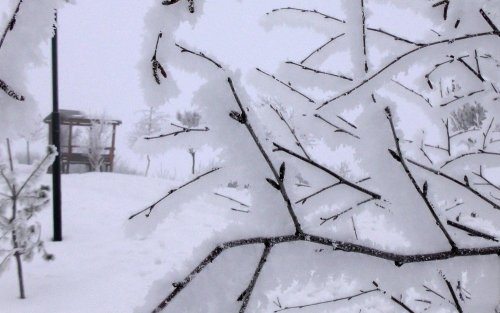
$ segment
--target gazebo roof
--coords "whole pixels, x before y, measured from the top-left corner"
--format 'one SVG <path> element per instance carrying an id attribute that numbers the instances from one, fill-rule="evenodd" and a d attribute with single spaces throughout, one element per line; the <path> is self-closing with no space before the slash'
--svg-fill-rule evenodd
<path id="1" fill-rule="evenodd" d="M 84 113 L 80 111 L 74 110 L 59 110 L 60 118 L 60 123 L 63 125 L 87 126 L 91 126 L 93 121 L 100 121 L 100 118 L 93 118 L 88 116 Z M 122 123 L 120 120 L 107 119 L 103 121 L 107 124 L 118 125 Z M 51 122 L 51 118 L 52 114 L 47 115 L 43 121 L 48 124 L 52 123 Z"/>

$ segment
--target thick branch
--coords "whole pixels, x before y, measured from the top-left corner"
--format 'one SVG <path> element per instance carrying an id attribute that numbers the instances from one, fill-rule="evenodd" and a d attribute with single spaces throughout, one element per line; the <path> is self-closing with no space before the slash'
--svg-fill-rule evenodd
<path id="1" fill-rule="evenodd" d="M 290 216 L 292 219 L 295 228 L 296 234 L 300 234 L 303 232 L 300 224 L 292 206 L 291 202 L 289 198 L 284 184 L 283 179 L 276 169 L 271 160 L 269 156 L 264 149 L 247 117 L 246 112 L 237 94 L 232 81 L 231 78 L 228 78 L 228 83 L 230 87 L 237 104 L 240 110 L 240 113 L 234 112 L 230 113 L 234 115 L 232 117 L 236 118 L 240 123 L 244 124 L 265 160 L 272 172 L 276 182 L 278 184 L 279 190 L 286 205 Z"/>
<path id="2" fill-rule="evenodd" d="M 182 185 L 173 189 L 169 190 L 166 195 L 162 197 L 158 200 L 144 209 L 134 214 L 133 214 L 128 218 L 129 220 L 145 212 L 148 212 L 144 215 L 148 218 L 155 206 L 175 192 L 191 184 L 203 177 L 212 173 L 220 169 L 221 168 L 214 168 L 196 177 Z"/>
<path id="3" fill-rule="evenodd" d="M 453 250 L 458 249 L 455 243 L 441 222 L 427 196 L 427 182 L 425 182 L 423 188 L 420 187 L 413 176 L 406 163 L 405 158 L 402 153 L 399 141 L 399 137 L 397 136 L 391 112 L 389 107 L 386 107 L 385 111 L 390 124 L 391 129 L 394 139 L 396 147 L 397 152 L 390 150 L 392 155 L 402 166 L 405 172 L 416 190 L 426 205 L 434 219 L 436 223 L 443 233 L 448 241 Z"/>
<path id="4" fill-rule="evenodd" d="M 442 44 L 451 44 L 455 42 L 469 39 L 478 37 L 487 36 L 498 35 L 498 32 L 494 31 L 486 32 L 465 35 L 450 39 L 446 39 L 424 44 L 401 55 L 373 74 L 369 77 L 358 84 L 354 87 L 339 95 L 327 100 L 317 108 L 317 110 L 334 101 L 340 98 L 348 95 L 362 87 L 369 82 L 384 72 L 392 66 L 397 63 L 404 59 L 408 56 L 423 49 L 434 46 Z"/>
<path id="5" fill-rule="evenodd" d="M 368 71 L 368 63 L 366 39 L 366 26 L 365 19 L 366 21 L 365 15 L 364 0 L 360 0 L 361 4 L 362 27 L 362 38 L 363 46 L 364 64 L 364 68 L 366 74 Z"/>
<path id="6" fill-rule="evenodd" d="M 343 177 L 336 173 L 321 165 L 312 160 L 305 158 L 288 149 L 281 146 L 279 144 L 273 143 L 275 147 L 274 151 L 280 151 L 284 152 L 301 160 L 325 172 L 339 180 L 341 183 L 368 195 L 376 199 L 381 199 L 380 195 L 376 193 L 359 186 Z"/>
<path id="7" fill-rule="evenodd" d="M 397 254 L 343 241 L 338 241 L 314 235 L 301 234 L 272 237 L 260 237 L 248 238 L 230 241 L 220 244 L 207 255 L 194 270 L 193 270 L 181 281 L 173 284 L 174 289 L 153 311 L 153 313 L 158 313 L 168 306 L 172 301 L 193 279 L 219 256 L 225 250 L 236 247 L 257 244 L 263 244 L 276 245 L 284 243 L 303 241 L 327 246 L 339 251 L 357 253 L 375 257 L 395 262 L 398 267 L 408 263 L 425 262 L 450 259 L 456 257 L 500 254 L 500 246 L 496 247 L 476 248 L 466 248 L 423 254 L 407 255 Z"/>

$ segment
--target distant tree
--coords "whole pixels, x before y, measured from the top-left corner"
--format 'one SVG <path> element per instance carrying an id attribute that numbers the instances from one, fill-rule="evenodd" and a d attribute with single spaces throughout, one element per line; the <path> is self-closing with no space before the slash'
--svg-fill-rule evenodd
<path id="1" fill-rule="evenodd" d="M 110 127 L 106 122 L 106 118 L 104 114 L 101 117 L 92 119 L 91 125 L 88 129 L 87 135 L 86 150 L 87 156 L 89 160 L 92 171 L 101 171 L 103 162 L 104 160 L 104 156 L 106 153 L 105 149 L 110 139 Z"/>
<path id="2" fill-rule="evenodd" d="M 26 146 L 26 162 L 29 166 L 32 164 L 31 153 L 31 144 L 38 141 L 47 136 L 46 131 L 46 126 L 43 122 L 41 116 L 38 116 L 36 120 L 32 126 L 26 131 L 21 131 L 20 136 L 25 140 Z"/>
<path id="3" fill-rule="evenodd" d="M 156 133 L 160 132 L 166 121 L 166 115 L 162 112 L 158 106 L 150 106 L 149 109 L 143 110 L 140 112 L 141 116 L 134 126 L 134 130 L 129 134 L 129 145 L 134 149 L 135 144 L 140 140 L 144 138 L 152 135 Z M 144 176 L 148 176 L 150 167 L 151 161 L 150 153 L 146 153 L 146 158 L 147 162 L 146 167 L 144 172 Z"/>
<path id="4" fill-rule="evenodd" d="M 30 220 L 49 203 L 49 187 L 44 185 L 37 185 L 38 180 L 45 172 L 54 159 L 56 154 L 54 147 L 49 147 L 47 155 L 39 163 L 31 167 L 29 171 L 20 171 L 15 169 L 10 150 L 10 145 L 8 141 L 8 160 L 0 160 L 0 273 L 5 269 L 10 259 L 14 258 L 16 262 L 20 295 L 21 300 L 26 298 L 22 265 L 22 260 L 30 261 L 37 252 L 42 253 L 43 259 L 52 260 L 53 256 L 45 251 L 44 244 L 41 238 L 41 227 L 39 223 Z"/>
<path id="5" fill-rule="evenodd" d="M 201 115 L 197 112 L 191 111 L 187 111 L 182 113 L 178 112 L 176 116 L 178 121 L 184 126 L 188 129 L 192 129 L 198 127 L 201 119 Z M 195 158 L 196 152 L 194 148 L 190 147 L 188 150 L 189 154 L 191 155 L 192 161 L 191 173 L 194 175 L 195 173 Z"/>

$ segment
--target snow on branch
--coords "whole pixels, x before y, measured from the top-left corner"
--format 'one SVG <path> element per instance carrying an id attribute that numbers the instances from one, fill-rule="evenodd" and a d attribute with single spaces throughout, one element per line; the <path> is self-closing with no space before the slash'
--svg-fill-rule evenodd
<path id="1" fill-rule="evenodd" d="M 179 125 L 175 124 L 176 123 L 171 123 L 171 125 L 180 129 L 180 130 L 154 136 L 150 136 L 144 137 L 145 140 L 149 140 L 162 138 L 170 136 L 176 136 L 180 134 L 192 132 L 204 132 L 209 131 L 209 127 L 199 128 L 192 128 Z"/>
<path id="2" fill-rule="evenodd" d="M 222 65 L 215 61 L 211 58 L 206 56 L 204 53 L 200 52 L 195 52 L 184 47 L 176 43 L 174 45 L 181 49 L 181 53 L 189 53 L 202 58 L 209 61 L 210 62 L 220 69 L 223 70 L 225 69 L 222 66 Z"/>

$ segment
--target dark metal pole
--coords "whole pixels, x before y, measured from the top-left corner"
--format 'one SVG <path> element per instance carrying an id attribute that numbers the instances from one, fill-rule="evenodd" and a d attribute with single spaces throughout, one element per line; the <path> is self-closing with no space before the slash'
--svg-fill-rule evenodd
<path id="1" fill-rule="evenodd" d="M 58 153 L 52 166 L 53 198 L 53 228 L 54 234 L 53 241 L 62 241 L 62 225 L 61 202 L 61 169 L 60 156 L 61 152 L 60 147 L 60 123 L 58 91 L 58 72 L 57 39 L 57 10 L 55 13 L 54 35 L 52 39 L 52 79 L 53 101 L 53 107 L 51 119 L 52 135 L 52 143 L 57 149 Z"/>

